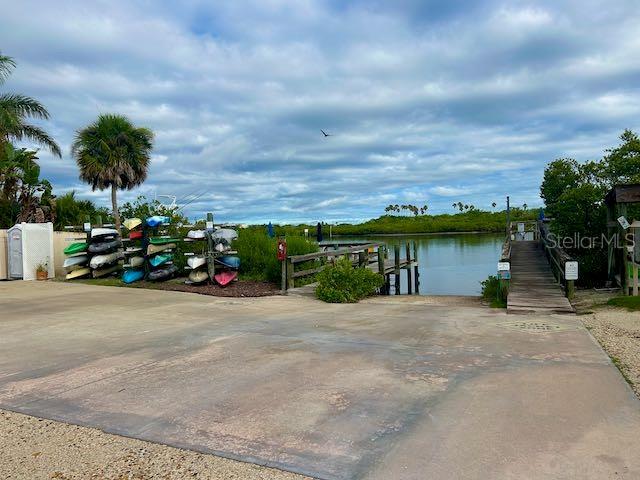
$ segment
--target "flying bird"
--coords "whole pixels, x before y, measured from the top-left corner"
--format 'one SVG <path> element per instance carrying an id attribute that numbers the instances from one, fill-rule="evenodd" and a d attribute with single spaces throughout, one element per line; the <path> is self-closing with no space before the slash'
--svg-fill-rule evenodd
<path id="1" fill-rule="evenodd" d="M 325 138 L 326 137 L 333 136 L 332 134 L 329 134 L 325 132 L 325 131 L 321 129 L 321 131 Z"/>

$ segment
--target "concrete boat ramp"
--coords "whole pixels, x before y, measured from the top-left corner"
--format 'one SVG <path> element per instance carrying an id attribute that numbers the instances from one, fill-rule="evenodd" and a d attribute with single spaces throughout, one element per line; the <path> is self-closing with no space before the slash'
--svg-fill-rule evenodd
<path id="1" fill-rule="evenodd" d="M 0 283 L 0 408 L 97 428 L 113 433 L 277 467 L 323 479 L 640 479 L 640 404 L 617 370 L 574 315 L 514 316 L 480 306 L 475 300 L 381 297 L 356 305 L 328 305 L 303 296 L 250 299 L 225 299 L 171 292 L 44 282 Z"/>

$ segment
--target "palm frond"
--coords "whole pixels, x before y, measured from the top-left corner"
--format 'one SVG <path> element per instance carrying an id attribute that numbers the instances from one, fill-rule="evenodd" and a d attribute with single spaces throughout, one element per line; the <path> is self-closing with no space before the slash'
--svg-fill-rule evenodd
<path id="1" fill-rule="evenodd" d="M 49 119 L 49 113 L 45 107 L 38 101 L 30 97 L 19 94 L 4 94 L 0 96 L 0 109 L 2 109 L 13 113 L 20 118 L 28 118 Z"/>
<path id="2" fill-rule="evenodd" d="M 16 64 L 13 58 L 8 56 L 2 55 L 0 53 L 0 84 L 3 84 L 8 77 L 16 66 Z"/>
<path id="3" fill-rule="evenodd" d="M 13 137 L 17 140 L 28 139 L 49 149 L 51 153 L 61 158 L 63 156 L 60 148 L 53 138 L 42 129 L 36 126 L 27 124 L 21 124 L 17 130 L 9 132 L 9 136 Z"/>

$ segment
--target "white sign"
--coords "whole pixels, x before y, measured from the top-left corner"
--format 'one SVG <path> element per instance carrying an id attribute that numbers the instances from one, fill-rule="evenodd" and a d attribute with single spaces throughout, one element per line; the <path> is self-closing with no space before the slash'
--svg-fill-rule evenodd
<path id="1" fill-rule="evenodd" d="M 620 216 L 617 220 L 625 231 L 626 230 L 631 226 L 627 220 L 624 216 Z"/>
<path id="2" fill-rule="evenodd" d="M 510 262 L 498 262 L 497 267 L 498 272 L 505 271 L 509 271 L 510 269 Z"/>
<path id="3" fill-rule="evenodd" d="M 214 222 L 212 221 L 206 221 L 206 230 L 213 230 L 214 226 Z"/>
<path id="4" fill-rule="evenodd" d="M 577 280 L 578 278 L 578 262 L 576 261 L 568 261 L 566 262 L 565 263 L 565 280 Z"/>
<path id="5" fill-rule="evenodd" d="M 524 232 L 525 230 L 525 224 L 523 223 L 518 223 L 517 226 L 518 232 Z"/>
<path id="6" fill-rule="evenodd" d="M 89 222 L 87 222 L 83 224 L 83 230 L 86 232 L 90 232 L 91 230 L 91 223 Z"/>

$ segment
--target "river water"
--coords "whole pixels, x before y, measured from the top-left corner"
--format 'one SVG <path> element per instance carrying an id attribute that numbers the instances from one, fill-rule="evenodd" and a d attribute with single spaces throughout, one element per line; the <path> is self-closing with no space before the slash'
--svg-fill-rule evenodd
<path id="1" fill-rule="evenodd" d="M 420 295 L 479 295 L 481 291 L 480 281 L 484 280 L 490 275 L 495 275 L 505 234 L 491 233 L 466 233 L 464 234 L 433 234 L 398 236 L 382 236 L 334 237 L 335 240 L 350 240 L 384 242 L 390 248 L 389 257 L 393 259 L 393 245 L 401 245 L 401 258 L 405 256 L 405 245 L 408 241 L 417 243 L 420 280 Z M 401 292 L 406 294 L 406 274 L 403 270 L 401 277 Z"/>

